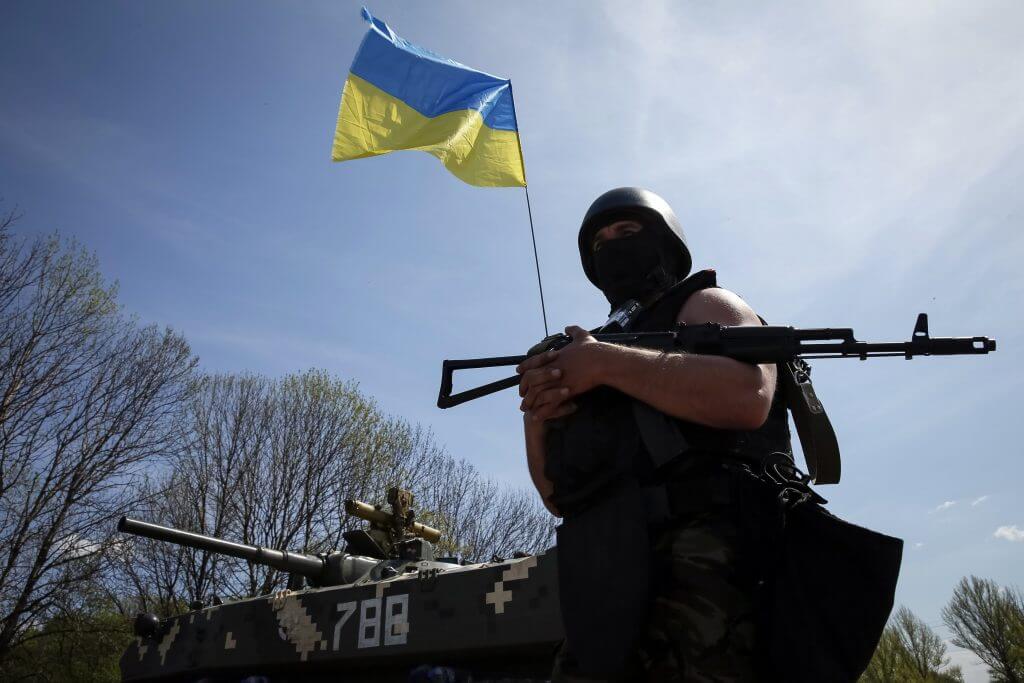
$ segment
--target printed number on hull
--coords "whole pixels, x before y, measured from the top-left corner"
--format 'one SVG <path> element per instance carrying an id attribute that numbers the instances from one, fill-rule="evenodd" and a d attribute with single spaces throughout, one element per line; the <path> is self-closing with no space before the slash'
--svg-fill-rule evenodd
<path id="1" fill-rule="evenodd" d="M 339 617 L 334 629 L 333 642 L 333 650 L 339 650 L 341 646 L 341 635 L 344 626 L 356 611 L 360 612 L 356 646 L 360 649 L 365 648 L 406 644 L 409 631 L 408 612 L 408 594 L 400 594 L 379 598 L 371 598 L 360 601 L 339 602 L 336 607 Z"/>

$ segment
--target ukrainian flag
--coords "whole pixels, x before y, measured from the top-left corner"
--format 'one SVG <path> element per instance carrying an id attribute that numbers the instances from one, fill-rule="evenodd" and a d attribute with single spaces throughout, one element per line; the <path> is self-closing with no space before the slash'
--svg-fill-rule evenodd
<path id="1" fill-rule="evenodd" d="M 525 186 L 526 182 L 510 82 L 476 70 L 413 45 L 396 35 L 384 22 L 374 18 L 364 7 L 361 13 L 371 25 L 358 50 L 343 91 L 332 151 L 333 161 L 344 161 L 409 149 L 425 151 L 437 157 L 447 169 L 464 182 L 479 186 Z"/>

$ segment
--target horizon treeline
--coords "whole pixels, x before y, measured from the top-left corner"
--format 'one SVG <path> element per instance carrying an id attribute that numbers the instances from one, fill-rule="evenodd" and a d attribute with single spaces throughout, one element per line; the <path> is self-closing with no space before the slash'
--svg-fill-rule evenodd
<path id="1" fill-rule="evenodd" d="M 7 680 L 118 680 L 117 661 L 130 635 L 130 620 L 139 610 L 166 616 L 184 611 L 191 602 L 259 595 L 284 588 L 287 577 L 277 570 L 222 556 L 116 533 L 116 522 L 122 514 L 244 543 L 311 553 L 345 547 L 341 534 L 364 523 L 347 517 L 342 503 L 349 497 L 382 504 L 389 486 L 412 489 L 418 518 L 442 531 L 438 552 L 474 561 L 545 549 L 552 543 L 555 521 L 532 492 L 487 479 L 467 460 L 448 454 L 427 429 L 388 414 L 354 382 L 317 369 L 275 378 L 252 373 L 202 374 L 184 336 L 172 329 L 141 325 L 117 305 L 117 287 L 105 282 L 95 256 L 73 241 L 54 236 L 18 239 L 11 230 L 16 214 L 0 214 L 0 678 Z"/>
<path id="2" fill-rule="evenodd" d="M 952 635 L 949 643 L 972 652 L 986 665 L 990 681 L 994 683 L 1024 683 L 1024 594 L 1020 589 L 1004 587 L 989 579 L 972 576 L 962 578 L 954 589 L 951 599 L 941 611 L 941 619 Z M 945 683 L 965 680 L 960 666 L 951 664 L 946 644 L 930 626 L 904 606 L 900 606 L 891 616 L 869 665 L 859 683 Z"/>

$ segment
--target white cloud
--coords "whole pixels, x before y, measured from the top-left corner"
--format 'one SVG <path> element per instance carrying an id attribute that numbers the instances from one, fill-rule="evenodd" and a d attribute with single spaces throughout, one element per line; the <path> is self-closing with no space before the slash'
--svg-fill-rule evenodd
<path id="1" fill-rule="evenodd" d="M 925 544 L 922 542 L 916 542 L 913 547 L 914 547 L 915 550 L 924 547 Z"/>
<path id="2" fill-rule="evenodd" d="M 976 506 L 981 504 L 986 501 L 990 497 L 987 495 L 982 495 L 971 502 L 971 506 Z"/>
<path id="3" fill-rule="evenodd" d="M 77 557 L 82 557 L 94 554 L 99 551 L 102 547 L 100 543 L 84 537 L 80 535 L 72 533 L 65 537 L 56 541 L 54 545 L 55 554 L 58 556 Z"/>
<path id="4" fill-rule="evenodd" d="M 932 512 L 938 512 L 946 510 L 956 505 L 958 501 L 946 501 L 936 507 Z"/>
<path id="5" fill-rule="evenodd" d="M 1008 526 L 1001 526 L 993 533 L 994 537 L 1004 539 L 1013 542 L 1019 542 L 1024 541 L 1024 529 L 1021 529 L 1014 525 Z"/>
<path id="6" fill-rule="evenodd" d="M 1017 144 L 1024 101 L 1020 94 L 1021 53 L 1008 29 L 990 25 L 992 41 L 975 41 L 966 27 L 991 18 L 991 13 L 958 4 L 930 12 L 894 10 L 891 2 L 839 4 L 814 12 L 798 9 L 732 10 L 725 4 L 703 11 L 669 2 L 643 3 L 641 9 L 626 12 L 617 0 L 605 2 L 608 31 L 601 41 L 607 48 L 590 74 L 583 74 L 561 95 L 600 103 L 579 116 L 596 139 L 617 127 L 628 150 L 671 149 L 673 153 L 634 160 L 668 187 L 706 187 L 711 214 L 730 212 L 733 225 L 760 225 L 742 236 L 761 250 L 789 249 L 784 233 L 811 253 L 829 253 L 829 258 L 792 259 L 786 269 L 793 283 L 835 279 L 873 259 L 880 239 L 892 247 L 890 260 L 912 265 L 958 226 L 947 217 L 976 182 L 988 176 Z M 610 81 L 621 84 L 619 97 L 599 99 Z M 696 201 L 692 191 L 680 205 L 689 212 Z"/>

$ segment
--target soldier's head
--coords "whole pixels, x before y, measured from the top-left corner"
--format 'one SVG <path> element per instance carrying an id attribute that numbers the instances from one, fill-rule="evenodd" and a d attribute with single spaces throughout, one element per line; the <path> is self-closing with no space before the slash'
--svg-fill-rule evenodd
<path id="1" fill-rule="evenodd" d="M 589 280 L 603 292 L 614 309 L 629 299 L 642 300 L 686 277 L 691 269 L 691 258 L 682 228 L 670 206 L 658 195 L 645 189 L 627 187 L 610 190 L 596 199 L 585 214 L 579 233 L 579 247 L 583 268 Z"/>

